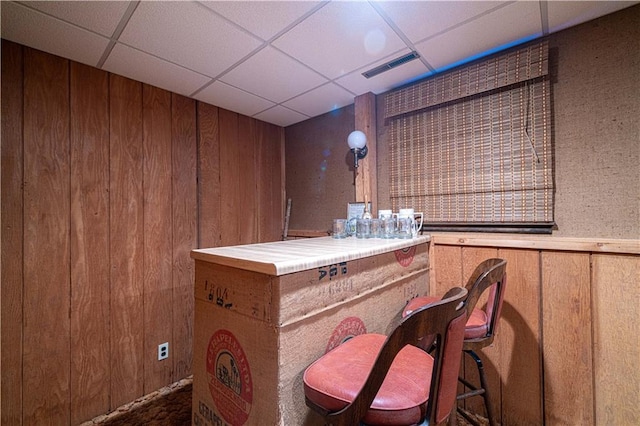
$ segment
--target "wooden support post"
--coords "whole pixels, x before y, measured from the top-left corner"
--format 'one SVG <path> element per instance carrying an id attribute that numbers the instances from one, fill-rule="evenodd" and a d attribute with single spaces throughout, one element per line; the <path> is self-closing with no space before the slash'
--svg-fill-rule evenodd
<path id="1" fill-rule="evenodd" d="M 361 202 L 365 201 L 365 198 L 372 203 L 372 215 L 377 211 L 377 136 L 376 113 L 376 99 L 373 93 L 369 92 L 355 97 L 355 129 L 362 131 L 366 135 L 368 152 L 367 156 L 363 159 L 359 161 L 359 166 L 356 171 L 355 184 L 355 189 L 356 201 Z"/>

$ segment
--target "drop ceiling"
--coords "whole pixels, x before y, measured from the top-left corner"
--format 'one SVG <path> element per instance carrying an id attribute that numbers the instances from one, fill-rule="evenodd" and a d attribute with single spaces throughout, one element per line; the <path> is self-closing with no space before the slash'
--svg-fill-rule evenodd
<path id="1" fill-rule="evenodd" d="M 610 1 L 527 1 L 118 1 L 0 1 L 2 38 L 86 64 L 274 124 L 287 126 L 353 103 L 355 97 L 367 92 L 379 94 L 412 81 L 450 68 L 475 58 L 573 26 L 638 3 Z M 419 58 L 368 79 L 362 73 L 413 51 L 418 52 Z"/>

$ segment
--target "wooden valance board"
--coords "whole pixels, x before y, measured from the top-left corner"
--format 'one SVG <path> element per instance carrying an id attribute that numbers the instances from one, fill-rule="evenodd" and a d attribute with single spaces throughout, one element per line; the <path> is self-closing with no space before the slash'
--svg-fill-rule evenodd
<path id="1" fill-rule="evenodd" d="M 388 118 L 438 105 L 455 100 L 548 75 L 548 42 L 544 40 L 481 60 L 432 77 L 388 93 L 384 99 L 384 118 Z"/>

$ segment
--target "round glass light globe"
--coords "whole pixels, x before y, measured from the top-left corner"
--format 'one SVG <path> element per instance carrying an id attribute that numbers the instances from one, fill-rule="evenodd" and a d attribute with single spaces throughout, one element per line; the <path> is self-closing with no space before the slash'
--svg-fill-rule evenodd
<path id="1" fill-rule="evenodd" d="M 366 143 L 366 135 L 362 131 L 356 130 L 349 134 L 348 139 L 348 145 L 350 149 L 355 149 L 353 148 L 361 149 L 365 147 Z"/>

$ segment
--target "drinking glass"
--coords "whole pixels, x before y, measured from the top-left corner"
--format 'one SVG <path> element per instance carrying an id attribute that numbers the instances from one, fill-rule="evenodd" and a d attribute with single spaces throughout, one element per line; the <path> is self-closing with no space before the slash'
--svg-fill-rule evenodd
<path id="1" fill-rule="evenodd" d="M 375 219 L 371 219 L 371 238 L 379 238 L 382 236 L 381 225 L 382 221 L 380 219 L 374 218 Z"/>
<path id="2" fill-rule="evenodd" d="M 345 219 L 334 219 L 333 222 L 333 232 L 332 234 L 333 238 L 340 239 L 345 238 L 348 236 L 347 229 L 347 220 Z"/>
<path id="3" fill-rule="evenodd" d="M 371 236 L 371 219 L 357 219 L 356 224 L 356 237 L 359 238 L 370 238 Z"/>
<path id="4" fill-rule="evenodd" d="M 396 228 L 396 218 L 392 216 L 387 217 L 383 217 L 381 220 L 381 234 L 382 238 L 389 239 L 395 238 Z"/>
<path id="5" fill-rule="evenodd" d="M 409 217 L 399 217 L 397 220 L 397 230 L 396 234 L 398 238 L 409 239 L 413 237 L 413 226 L 414 220 Z"/>

